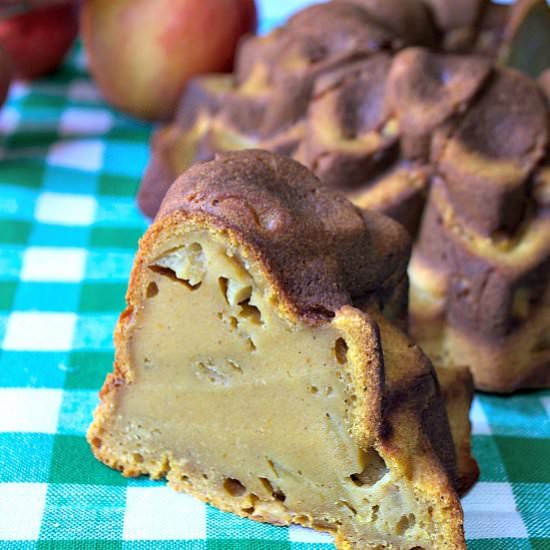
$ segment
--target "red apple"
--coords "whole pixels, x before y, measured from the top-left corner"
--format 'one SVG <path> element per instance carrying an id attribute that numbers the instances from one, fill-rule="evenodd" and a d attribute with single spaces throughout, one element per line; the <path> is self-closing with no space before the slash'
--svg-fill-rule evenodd
<path id="1" fill-rule="evenodd" d="M 255 32 L 257 27 L 257 11 L 256 7 L 255 0 L 240 0 L 242 13 L 241 26 L 239 37 L 244 34 Z"/>
<path id="2" fill-rule="evenodd" d="M 11 58 L 4 49 L 0 46 L 0 107 L 2 106 L 7 96 L 9 88 L 11 83 L 13 72 L 13 62 Z"/>
<path id="3" fill-rule="evenodd" d="M 78 34 L 78 7 L 76 2 L 72 1 L 49 6 L 40 7 L 22 14 L 0 19 L 0 45 L 4 47 L 13 60 L 16 77 L 29 79 L 44 75 L 52 71 L 60 64 Z"/>
<path id="4" fill-rule="evenodd" d="M 81 32 L 87 52 L 91 71 L 105 97 L 118 108 L 141 118 L 157 120 L 166 120 L 173 116 L 178 100 L 187 81 L 196 74 L 230 70 L 238 41 L 243 34 L 256 30 L 256 12 L 254 0 L 84 0 L 81 13 Z"/>

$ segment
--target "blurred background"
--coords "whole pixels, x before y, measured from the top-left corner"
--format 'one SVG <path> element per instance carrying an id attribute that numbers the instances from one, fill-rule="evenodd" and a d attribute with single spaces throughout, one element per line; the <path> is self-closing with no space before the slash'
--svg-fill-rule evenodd
<path id="1" fill-rule="evenodd" d="M 80 2 L 0 1 L 0 100 L 6 99 L 0 111 L 0 548 L 105 549 L 181 548 L 184 540 L 186 550 L 235 550 L 243 548 L 278 550 L 329 550 L 332 538 L 295 527 L 287 530 L 243 520 L 166 489 L 163 482 L 125 478 L 95 460 L 84 437 L 102 384 L 113 363 L 112 329 L 125 305 L 125 293 L 137 243 L 149 223 L 136 206 L 135 197 L 150 154 L 149 143 L 154 127 L 171 117 L 186 79 L 197 73 L 229 69 L 236 42 L 258 22 L 258 31 L 264 34 L 309 2 L 304 0 L 257 0 L 258 16 L 254 17 L 252 0 L 189 0 L 204 18 L 184 9 L 176 44 L 167 37 L 158 50 L 148 48 L 150 34 L 181 0 L 84 0 Z M 464 500 L 467 534 L 471 549 L 550 549 L 549 503 L 550 493 L 550 391 L 539 391 L 509 396 L 477 394 L 472 409 L 473 451 L 482 468 L 480 481 Z M 113 10 L 140 5 L 148 8 L 134 18 L 118 14 L 113 25 Z M 236 19 L 219 6 L 243 6 Z"/>

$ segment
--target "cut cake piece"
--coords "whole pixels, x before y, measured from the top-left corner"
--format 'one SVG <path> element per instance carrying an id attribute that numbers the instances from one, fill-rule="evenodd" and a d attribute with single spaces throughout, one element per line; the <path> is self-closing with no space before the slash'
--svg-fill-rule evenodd
<path id="1" fill-rule="evenodd" d="M 463 516 L 457 492 L 456 456 L 444 402 L 430 361 L 398 327 L 406 310 L 407 266 L 411 246 L 403 228 L 382 214 L 362 212 L 340 195 L 323 187 L 314 175 L 296 162 L 269 152 L 252 150 L 219 155 L 215 161 L 195 165 L 172 185 L 156 219 L 140 243 L 127 294 L 128 307 L 121 315 L 115 334 L 116 356 L 114 372 L 108 376 L 87 437 L 97 458 L 128 476 L 147 474 L 155 478 L 166 477 L 171 486 L 235 514 L 280 525 L 299 524 L 335 534 L 338 549 L 464 549 Z"/>

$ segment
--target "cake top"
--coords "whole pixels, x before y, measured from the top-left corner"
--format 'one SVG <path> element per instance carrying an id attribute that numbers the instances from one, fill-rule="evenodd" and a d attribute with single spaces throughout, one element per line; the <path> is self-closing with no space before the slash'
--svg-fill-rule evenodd
<path id="1" fill-rule="evenodd" d="M 191 216 L 203 221 L 207 226 L 229 230 L 254 251 L 281 295 L 295 314 L 313 323 L 331 318 L 336 310 L 346 304 L 373 299 L 381 306 L 405 275 L 411 244 L 401 225 L 380 214 L 360 211 L 341 195 L 326 189 L 314 175 L 296 161 L 266 151 L 247 150 L 220 154 L 212 161 L 195 165 L 177 179 L 165 197 L 155 223 L 161 223 L 174 215 Z"/>
<path id="2" fill-rule="evenodd" d="M 388 88 L 388 100 L 398 117 L 401 132 L 416 135 L 428 134 L 459 110 L 461 106 L 475 94 L 491 73 L 491 64 L 488 59 L 476 56 L 450 55 L 440 55 L 421 48 L 410 48 L 395 56 L 390 72 Z"/>
<path id="3" fill-rule="evenodd" d="M 391 31 L 407 43 L 429 45 L 435 44 L 438 31 L 435 24 L 434 18 L 430 13 L 430 7 L 422 0 L 338 0 L 342 2 L 353 3 L 362 7 L 371 19 Z"/>

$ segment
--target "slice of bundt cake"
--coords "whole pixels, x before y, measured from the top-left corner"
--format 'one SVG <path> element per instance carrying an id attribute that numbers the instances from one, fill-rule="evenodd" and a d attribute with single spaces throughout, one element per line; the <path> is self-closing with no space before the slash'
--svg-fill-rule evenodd
<path id="1" fill-rule="evenodd" d="M 195 165 L 173 184 L 156 219 L 141 241 L 127 293 L 128 308 L 122 313 L 115 335 L 116 359 L 114 372 L 108 375 L 88 438 L 97 458 L 127 475 L 165 476 L 174 489 L 185 491 L 220 508 L 256 520 L 285 525 L 295 523 L 335 533 L 337 548 L 465 549 L 461 507 L 455 488 L 457 483 L 456 458 L 442 395 L 429 360 L 397 326 L 406 306 L 408 238 L 398 224 L 379 214 L 361 212 L 342 196 L 324 188 L 311 173 L 294 161 L 264 151 L 221 154 L 215 161 Z"/>

